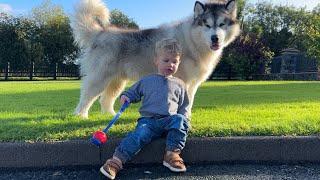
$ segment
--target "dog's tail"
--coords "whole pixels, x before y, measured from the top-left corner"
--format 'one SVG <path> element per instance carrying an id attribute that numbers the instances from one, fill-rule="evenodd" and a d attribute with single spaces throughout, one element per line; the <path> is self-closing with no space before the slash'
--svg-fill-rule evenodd
<path id="1" fill-rule="evenodd" d="M 100 0 L 81 0 L 80 4 L 77 5 L 75 9 L 75 14 L 71 22 L 71 28 L 72 26 L 75 41 L 81 48 L 90 46 L 92 42 L 92 38 L 100 32 L 106 29 L 109 24 L 109 20 L 110 16 L 109 11 L 104 3 Z"/>

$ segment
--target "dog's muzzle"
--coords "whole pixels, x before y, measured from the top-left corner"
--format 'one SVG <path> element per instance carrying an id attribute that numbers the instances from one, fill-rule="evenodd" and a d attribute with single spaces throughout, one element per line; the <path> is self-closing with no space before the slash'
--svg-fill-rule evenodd
<path id="1" fill-rule="evenodd" d="M 212 35 L 211 38 L 211 44 L 210 48 L 213 50 L 218 50 L 220 48 L 219 41 L 219 37 L 218 39 L 217 35 Z"/>

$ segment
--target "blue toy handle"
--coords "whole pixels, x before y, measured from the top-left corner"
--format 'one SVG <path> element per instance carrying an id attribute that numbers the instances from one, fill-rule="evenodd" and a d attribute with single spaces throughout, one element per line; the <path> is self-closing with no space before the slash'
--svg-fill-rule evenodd
<path id="1" fill-rule="evenodd" d="M 118 120 L 120 116 L 125 110 L 125 109 L 129 107 L 130 103 L 127 101 L 125 101 L 123 105 L 121 107 L 119 111 L 113 118 L 108 125 L 103 131 L 104 133 L 108 133 L 107 132 L 114 123 Z"/>
<path id="2" fill-rule="evenodd" d="M 125 101 L 123 105 L 121 107 L 119 111 L 120 113 L 121 111 L 121 113 L 125 111 L 125 109 L 129 107 L 130 103 L 127 101 Z"/>

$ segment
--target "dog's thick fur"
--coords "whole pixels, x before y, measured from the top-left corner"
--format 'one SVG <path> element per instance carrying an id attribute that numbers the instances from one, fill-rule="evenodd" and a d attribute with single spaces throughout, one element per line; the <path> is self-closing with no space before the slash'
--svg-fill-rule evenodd
<path id="1" fill-rule="evenodd" d="M 79 60 L 81 67 L 81 71 L 83 78 L 81 89 L 80 101 L 75 111 L 76 114 L 87 119 L 89 109 L 95 100 L 100 96 L 100 103 L 103 112 L 109 112 L 114 114 L 113 106 L 116 99 L 123 90 L 128 80 L 136 80 L 150 73 L 156 73 L 156 68 L 154 64 L 154 49 L 156 41 L 166 38 L 175 38 L 181 43 L 183 50 L 180 67 L 175 75 L 183 80 L 186 84 L 190 100 L 192 106 L 195 93 L 200 84 L 205 81 L 214 69 L 218 62 L 224 48 L 235 39 L 239 32 L 239 26 L 236 19 L 236 4 L 234 0 L 225 1 L 209 1 L 205 3 L 196 2 L 194 8 L 194 16 L 178 23 L 159 27 L 154 29 L 138 30 L 126 30 L 114 27 L 109 24 L 109 12 L 105 5 L 99 0 L 82 0 L 76 9 L 76 13 L 71 24 L 74 34 L 75 40 L 82 49 L 82 55 Z"/>

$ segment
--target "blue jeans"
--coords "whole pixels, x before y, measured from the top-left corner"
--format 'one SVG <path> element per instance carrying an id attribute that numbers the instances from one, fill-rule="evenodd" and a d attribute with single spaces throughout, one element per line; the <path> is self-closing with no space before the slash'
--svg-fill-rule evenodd
<path id="1" fill-rule="evenodd" d="M 172 151 L 177 149 L 181 150 L 184 148 L 189 127 L 189 123 L 185 116 L 178 114 L 170 116 L 168 116 L 160 119 L 143 117 L 138 119 L 138 123 L 135 130 L 131 132 L 122 140 L 120 144 L 116 149 L 114 155 L 120 159 L 124 163 L 132 158 L 136 154 L 140 151 L 142 147 L 149 143 L 153 140 L 161 137 L 163 133 L 167 133 L 166 146 L 166 151 Z"/>

